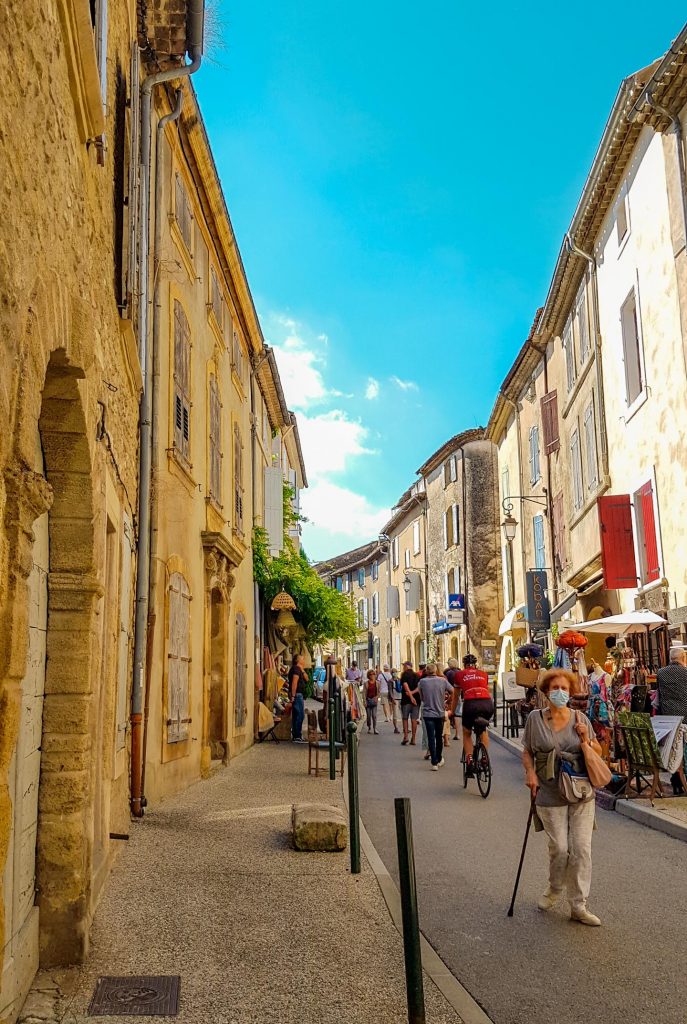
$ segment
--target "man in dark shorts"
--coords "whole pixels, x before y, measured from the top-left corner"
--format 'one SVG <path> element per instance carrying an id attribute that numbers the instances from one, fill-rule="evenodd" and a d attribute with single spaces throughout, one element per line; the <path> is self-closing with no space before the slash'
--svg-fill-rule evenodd
<path id="1" fill-rule="evenodd" d="M 453 680 L 455 691 L 452 712 L 454 714 L 460 690 L 463 695 L 462 724 L 463 747 L 468 766 L 471 765 L 473 749 L 472 729 L 477 718 L 491 719 L 495 711 L 487 674 L 477 668 L 477 658 L 469 653 L 463 659 L 464 669 L 455 673 Z M 481 736 L 481 741 L 485 746 L 489 745 L 488 732 L 485 728 Z"/>
<path id="2" fill-rule="evenodd" d="M 409 720 L 412 728 L 410 744 L 415 746 L 421 698 L 418 686 L 418 676 L 414 671 L 410 662 L 406 661 L 403 665 L 403 671 L 401 677 L 401 708 L 403 731 L 402 745 L 407 745 L 409 741 Z"/>

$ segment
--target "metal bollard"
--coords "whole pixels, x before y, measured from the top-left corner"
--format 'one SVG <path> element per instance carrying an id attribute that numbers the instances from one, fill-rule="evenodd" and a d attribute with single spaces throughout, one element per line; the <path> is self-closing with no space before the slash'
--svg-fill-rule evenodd
<path id="1" fill-rule="evenodd" d="M 341 719 L 341 705 L 340 692 L 337 690 L 335 697 L 334 726 L 335 725 L 334 731 L 335 741 L 338 745 L 342 740 Z M 335 751 L 336 760 L 339 760 L 340 754 L 340 750 L 336 746 Z"/>
<path id="2" fill-rule="evenodd" d="M 335 744 L 336 740 L 335 733 L 335 702 L 334 698 L 329 698 L 328 719 L 329 749 L 329 776 L 330 780 L 334 781 L 336 777 L 336 748 Z"/>
<path id="3" fill-rule="evenodd" d="M 351 874 L 359 874 L 361 870 L 360 847 L 359 797 L 358 788 L 357 737 L 357 727 L 355 722 L 351 721 L 347 726 L 348 781 L 349 811 L 349 835 Z"/>
<path id="4" fill-rule="evenodd" d="M 410 798 L 394 798 L 401 897 L 408 1018 L 409 1024 L 426 1024 L 425 1011 L 420 938 L 415 871 Z"/>

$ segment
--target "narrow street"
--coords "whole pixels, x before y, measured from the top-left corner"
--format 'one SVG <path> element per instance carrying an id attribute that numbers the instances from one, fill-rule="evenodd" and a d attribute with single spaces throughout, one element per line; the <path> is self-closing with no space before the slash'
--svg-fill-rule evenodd
<path id="1" fill-rule="evenodd" d="M 418 747 L 401 747 L 398 736 L 382 721 L 379 737 L 363 735 L 360 756 L 361 813 L 366 829 L 390 873 L 398 881 L 393 804 L 394 796 L 410 796 L 412 806 L 421 930 L 453 972 L 497 1024 L 572 1024 L 598 1020 L 670 1024 L 682 1024 L 686 1018 L 684 972 L 680 958 L 687 910 L 687 892 L 682 881 L 687 865 L 687 845 L 610 812 L 599 811 L 593 847 L 593 878 L 590 908 L 601 916 L 604 927 L 592 930 L 569 922 L 565 904 L 546 915 L 537 910 L 536 899 L 546 886 L 546 838 L 532 832 L 513 919 L 507 913 L 527 818 L 528 798 L 517 758 L 493 741 L 491 747 L 494 779 L 490 798 L 482 801 L 472 780 L 464 792 L 459 771 L 460 744 L 454 741 L 446 753 L 446 765 L 438 774 L 430 772 Z"/>

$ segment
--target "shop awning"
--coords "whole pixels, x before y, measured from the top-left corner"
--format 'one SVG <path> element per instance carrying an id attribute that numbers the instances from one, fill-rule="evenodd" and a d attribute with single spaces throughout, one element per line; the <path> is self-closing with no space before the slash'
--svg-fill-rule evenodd
<path id="1" fill-rule="evenodd" d="M 653 612 L 646 610 L 638 610 L 622 614 L 614 615 L 573 625 L 572 629 L 583 632 L 603 633 L 622 636 L 647 630 L 654 630 L 665 624 L 667 620 Z"/>
<path id="2" fill-rule="evenodd" d="M 527 620 L 525 605 L 513 607 L 505 616 L 499 628 L 499 636 L 503 636 L 511 633 L 515 629 L 525 629 Z"/>
<path id="3" fill-rule="evenodd" d="M 572 591 L 568 596 L 551 610 L 550 617 L 551 624 L 557 622 L 569 611 L 574 607 L 577 601 L 577 595 L 576 591 Z"/>

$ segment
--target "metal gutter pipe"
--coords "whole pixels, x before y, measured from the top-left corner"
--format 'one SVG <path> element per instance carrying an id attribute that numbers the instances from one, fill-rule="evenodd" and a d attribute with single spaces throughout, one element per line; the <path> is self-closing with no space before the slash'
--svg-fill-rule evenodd
<path id="1" fill-rule="evenodd" d="M 585 252 L 573 242 L 571 235 L 567 233 L 565 237 L 569 251 L 586 260 L 591 269 L 591 284 L 593 316 L 592 315 L 595 347 L 596 372 L 602 463 L 604 481 L 609 481 L 609 469 L 608 448 L 602 362 L 600 316 L 597 270 L 597 262 L 594 256 Z"/>
<path id="2" fill-rule="evenodd" d="M 142 725 L 147 644 L 150 578 L 150 558 L 152 431 L 152 352 L 148 340 L 150 215 L 151 159 L 151 130 L 153 91 L 157 85 L 192 75 L 201 65 L 203 40 L 204 0 L 188 0 L 187 28 L 188 52 L 191 58 L 190 64 L 160 72 L 145 78 L 141 92 L 140 231 L 139 348 L 143 385 L 140 407 L 138 533 L 133 673 L 131 704 L 131 812 L 136 817 L 142 816 Z"/>

